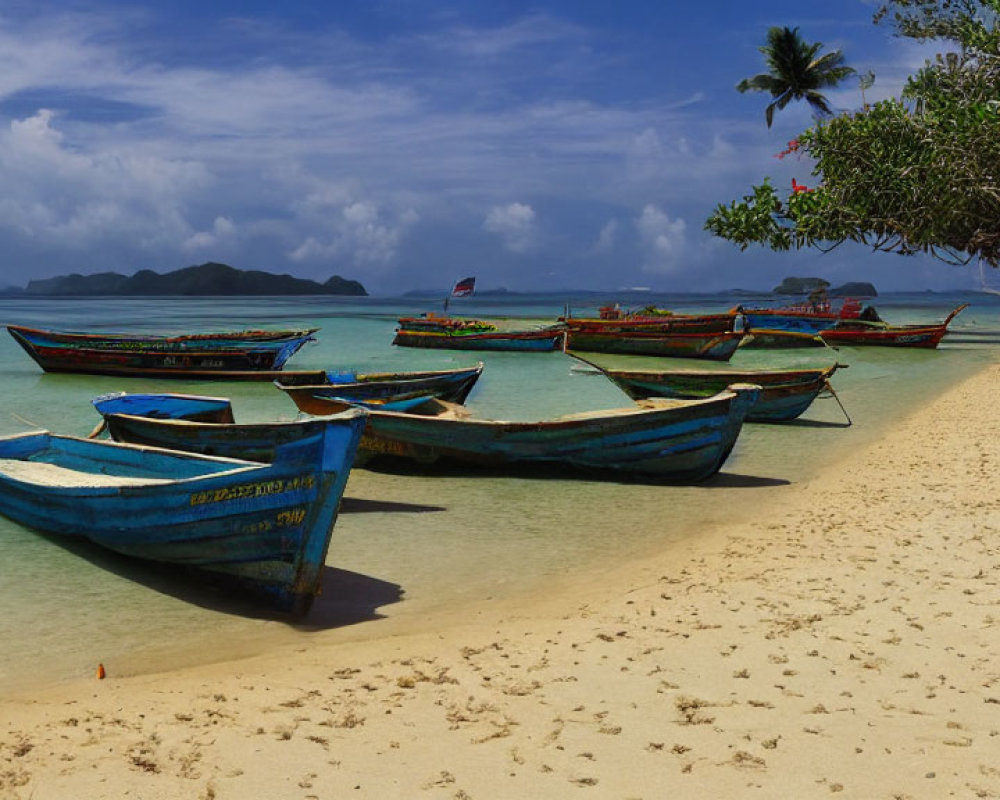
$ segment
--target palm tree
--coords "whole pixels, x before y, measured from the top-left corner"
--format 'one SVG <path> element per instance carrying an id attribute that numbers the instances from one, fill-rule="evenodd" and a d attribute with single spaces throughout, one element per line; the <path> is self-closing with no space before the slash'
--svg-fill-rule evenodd
<path id="1" fill-rule="evenodd" d="M 807 44 L 798 33 L 798 28 L 771 27 L 767 35 L 767 44 L 759 48 L 763 54 L 769 71 L 741 81 L 737 86 L 739 92 L 756 91 L 769 92 L 774 99 L 765 110 L 767 126 L 771 127 L 775 109 L 782 110 L 793 100 L 806 100 L 818 114 L 828 115 L 832 114 L 826 99 L 818 90 L 835 86 L 856 70 L 844 65 L 844 58 L 839 49 L 818 57 L 817 52 L 823 48 L 822 43 Z"/>

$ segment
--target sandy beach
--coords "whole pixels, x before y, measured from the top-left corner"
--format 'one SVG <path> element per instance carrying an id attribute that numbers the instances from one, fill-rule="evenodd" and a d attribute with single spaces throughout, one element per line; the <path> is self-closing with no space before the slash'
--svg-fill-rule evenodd
<path id="1" fill-rule="evenodd" d="M 1000 510 L 995 484 L 1000 458 L 1000 419 L 993 411 L 1000 371 L 991 366 L 896 425 L 883 439 L 811 481 L 762 489 L 756 513 L 704 531 L 658 554 L 596 573 L 571 575 L 551 591 L 499 609 L 489 605 L 442 620 L 437 632 L 354 641 L 312 638 L 306 647 L 242 661 L 137 677 L 108 676 L 0 700 L 0 798 L 43 800 L 58 798 L 540 798 L 804 798 L 809 797 L 886 798 L 1000 797 Z"/>

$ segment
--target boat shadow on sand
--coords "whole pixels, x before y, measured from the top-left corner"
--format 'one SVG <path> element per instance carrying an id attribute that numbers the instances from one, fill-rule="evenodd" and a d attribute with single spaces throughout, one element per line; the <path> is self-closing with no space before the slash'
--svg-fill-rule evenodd
<path id="1" fill-rule="evenodd" d="M 398 502 L 349 497 L 345 496 L 341 501 L 340 513 L 374 513 L 378 512 L 401 513 L 427 513 L 448 511 L 446 507 L 441 506 Z"/>
<path id="2" fill-rule="evenodd" d="M 376 463 L 366 464 L 361 468 L 382 474 L 405 476 L 432 476 L 446 478 L 477 479 L 518 479 L 536 481 L 587 481 L 604 484 L 613 483 L 628 485 L 638 484 L 663 487 L 680 486 L 702 486 L 706 488 L 728 486 L 767 486 L 786 485 L 789 481 L 762 476 L 738 475 L 721 470 L 710 476 L 687 479 L 621 471 L 607 471 L 594 467 L 581 467 L 555 463 L 520 463 L 500 465 L 471 465 L 463 462 L 443 460 L 427 464 L 416 465 L 410 459 L 381 456 Z M 346 497 L 344 511 L 348 510 Z"/>
<path id="3" fill-rule="evenodd" d="M 306 631 L 330 629 L 385 618 L 377 609 L 402 601 L 403 589 L 400 585 L 362 574 L 328 566 L 323 567 L 321 582 L 322 590 L 304 617 L 298 617 L 272 610 L 268 605 L 219 576 L 200 571 L 196 568 L 151 562 L 115 553 L 82 539 L 68 539 L 37 532 L 40 536 L 110 573 L 159 593 L 208 610 L 254 619 L 279 621 Z"/>
<path id="4" fill-rule="evenodd" d="M 719 489 L 726 488 L 758 488 L 784 486 L 791 485 L 791 481 L 786 479 L 724 472 L 720 472 L 701 484 L 705 488 L 710 489 L 715 488 Z"/>
<path id="5" fill-rule="evenodd" d="M 830 421 L 799 418 L 793 420 L 785 421 L 780 424 L 784 427 L 802 427 L 826 429 L 834 429 L 847 428 L 852 426 L 851 421 Z"/>

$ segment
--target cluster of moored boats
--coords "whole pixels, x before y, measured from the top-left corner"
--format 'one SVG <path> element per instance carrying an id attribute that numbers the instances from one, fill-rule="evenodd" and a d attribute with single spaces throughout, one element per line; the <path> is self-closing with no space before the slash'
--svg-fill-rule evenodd
<path id="1" fill-rule="evenodd" d="M 54 534 L 82 537 L 126 555 L 198 568 L 238 582 L 283 611 L 304 614 L 319 590 L 332 530 L 349 473 L 355 464 L 423 469 L 436 465 L 499 469 L 528 465 L 677 482 L 701 481 L 716 473 L 729 455 L 745 421 L 780 422 L 797 418 L 824 389 L 839 366 L 793 370 L 623 370 L 587 363 L 616 383 L 635 401 L 631 406 L 531 422 L 476 419 L 463 404 L 485 368 L 482 363 L 450 370 L 378 373 L 327 370 L 285 371 L 285 363 L 317 330 L 249 331 L 173 336 L 59 332 L 7 325 L 10 334 L 45 371 L 129 376 L 271 380 L 302 412 L 296 421 L 237 423 L 229 399 L 171 393 L 105 395 L 92 401 L 104 420 L 88 439 L 37 432 L 0 438 L 0 513 L 31 527 Z M 583 353 L 637 353 L 726 360 L 740 342 L 758 336 L 765 342 L 846 341 L 851 330 L 866 343 L 935 347 L 958 309 L 937 326 L 893 326 L 857 315 L 812 321 L 827 326 L 810 333 L 808 315 L 789 310 L 792 328 L 778 328 L 779 315 L 740 309 L 713 315 L 625 314 L 610 308 L 593 320 L 567 317 L 540 331 L 502 331 L 488 323 L 431 316 L 400 318 L 395 343 L 410 346 L 537 350 L 561 348 L 584 362 Z M 106 429 L 111 440 L 96 438 Z"/>
<path id="2" fill-rule="evenodd" d="M 736 307 L 716 314 L 674 314 L 653 308 L 628 314 L 616 306 L 603 308 L 599 318 L 577 318 L 566 315 L 555 324 L 531 330 L 501 330 L 497 325 L 479 320 L 461 320 L 433 314 L 401 318 L 393 343 L 402 346 L 449 349 L 526 351 L 564 349 L 580 352 L 699 358 L 727 362 L 739 347 L 766 347 L 775 348 L 841 345 L 860 346 L 867 345 L 936 348 L 954 317 L 966 306 L 959 306 L 943 322 L 929 325 L 891 325 L 880 318 L 875 310 L 849 299 L 835 310 L 828 301 L 777 308 Z"/>

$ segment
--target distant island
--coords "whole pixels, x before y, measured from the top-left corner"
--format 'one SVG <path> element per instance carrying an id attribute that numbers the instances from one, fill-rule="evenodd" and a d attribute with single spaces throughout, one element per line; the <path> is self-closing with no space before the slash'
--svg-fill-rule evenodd
<path id="1" fill-rule="evenodd" d="M 825 292 L 829 297 L 875 297 L 878 293 L 873 284 L 866 282 L 849 282 L 839 287 L 831 289 L 829 281 L 819 278 L 808 278 L 786 277 L 781 284 L 773 289 L 773 294 L 792 295 L 807 295 L 819 291 Z"/>
<path id="2" fill-rule="evenodd" d="M 171 295 L 194 296 L 340 295 L 353 296 L 368 296 L 362 283 L 335 275 L 324 283 L 283 274 L 275 274 L 257 270 L 240 270 L 225 264 L 209 262 L 161 274 L 148 270 L 141 270 L 130 276 L 109 272 L 86 275 L 76 274 L 29 281 L 22 294 L 30 296 L 164 296 Z"/>

